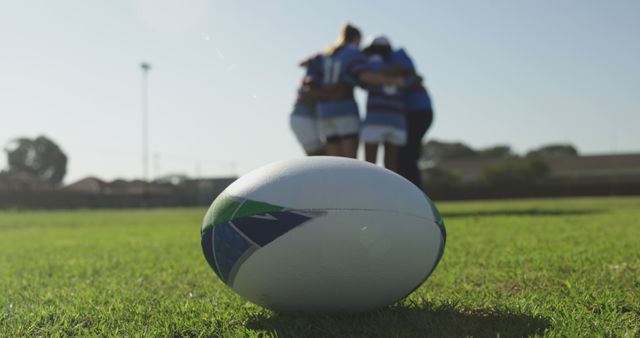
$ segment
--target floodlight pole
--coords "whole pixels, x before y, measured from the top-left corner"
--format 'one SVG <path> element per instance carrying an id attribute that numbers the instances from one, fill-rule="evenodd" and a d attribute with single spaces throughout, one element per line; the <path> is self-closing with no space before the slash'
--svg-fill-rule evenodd
<path id="1" fill-rule="evenodd" d="M 142 159 L 143 181 L 143 206 L 148 206 L 149 199 L 150 195 L 149 168 L 148 148 L 149 144 L 148 121 L 148 88 L 147 84 L 148 80 L 148 73 L 151 69 L 151 65 L 143 61 L 140 65 L 142 72 L 142 91 L 141 100 L 142 122 Z"/>

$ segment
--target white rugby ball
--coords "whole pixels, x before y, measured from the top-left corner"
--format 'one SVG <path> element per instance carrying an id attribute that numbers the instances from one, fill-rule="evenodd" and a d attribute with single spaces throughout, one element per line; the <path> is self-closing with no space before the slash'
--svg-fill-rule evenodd
<path id="1" fill-rule="evenodd" d="M 241 296 L 256 304 L 278 312 L 362 312 L 389 305 L 405 297 L 421 285 L 435 268 L 443 253 L 446 235 L 443 221 L 435 206 L 424 193 L 404 178 L 386 169 L 362 161 L 336 157 L 309 157 L 269 164 L 242 176 L 217 197 L 206 214 L 201 228 L 203 252 L 207 261 L 222 281 Z"/>

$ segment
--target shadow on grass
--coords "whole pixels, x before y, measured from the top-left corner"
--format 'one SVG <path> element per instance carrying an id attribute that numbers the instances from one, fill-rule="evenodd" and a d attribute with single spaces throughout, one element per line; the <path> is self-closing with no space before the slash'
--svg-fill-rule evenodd
<path id="1" fill-rule="evenodd" d="M 525 209 L 523 210 L 497 210 L 475 211 L 453 212 L 443 212 L 442 215 L 444 218 L 469 217 L 501 216 L 533 216 L 531 217 L 540 216 L 572 216 L 589 215 L 602 213 L 606 210 L 586 210 L 582 209 L 572 210 L 560 210 L 538 209 Z"/>
<path id="2" fill-rule="evenodd" d="M 428 307 L 411 307 L 396 306 L 371 313 L 355 315 L 282 315 L 278 314 L 259 316 L 249 319 L 247 327 L 251 329 L 269 332 L 278 337 L 470 337 L 523 337 L 535 335 L 542 335 L 546 329 L 551 327 L 550 322 L 543 318 L 530 316 L 522 314 L 498 313 L 487 311 L 478 311 L 467 313 L 445 307 L 436 309 Z"/>

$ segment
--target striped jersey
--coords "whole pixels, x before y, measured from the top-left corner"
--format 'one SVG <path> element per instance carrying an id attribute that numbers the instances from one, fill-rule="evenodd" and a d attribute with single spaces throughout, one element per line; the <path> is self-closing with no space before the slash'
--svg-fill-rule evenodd
<path id="1" fill-rule="evenodd" d="M 367 101 L 366 105 L 367 109 L 365 124 L 370 125 L 378 125 L 391 126 L 400 129 L 406 129 L 405 106 L 405 94 L 403 90 L 395 86 L 385 86 L 374 85 L 367 86 L 368 92 Z M 392 64 L 392 58 L 386 60 L 378 55 L 374 55 L 369 58 L 369 67 L 373 72 L 382 70 Z"/>
<path id="2" fill-rule="evenodd" d="M 323 55 L 321 64 L 314 69 L 310 80 L 323 86 L 339 84 L 345 84 L 351 88 L 351 93 L 347 98 L 335 100 L 319 100 L 317 106 L 317 114 L 319 118 L 329 118 L 349 116 L 359 116 L 357 105 L 353 96 L 353 92 L 352 88 L 357 85 L 358 76 L 363 72 L 368 70 L 368 65 L 366 57 L 354 44 L 348 44 L 338 49 L 333 55 Z"/>

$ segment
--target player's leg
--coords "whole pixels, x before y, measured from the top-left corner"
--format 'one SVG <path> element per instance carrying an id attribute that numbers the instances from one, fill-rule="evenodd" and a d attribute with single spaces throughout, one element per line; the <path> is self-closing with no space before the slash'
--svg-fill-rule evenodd
<path id="1" fill-rule="evenodd" d="M 307 153 L 308 156 L 323 156 L 327 155 L 327 152 L 326 147 L 324 144 L 322 147 L 317 149 L 318 150 L 312 151 Z"/>
<path id="2" fill-rule="evenodd" d="M 377 163 L 377 161 L 378 143 L 365 143 L 365 160 L 368 162 L 375 164 Z"/>
<path id="3" fill-rule="evenodd" d="M 307 156 L 323 156 L 327 155 L 326 142 L 320 130 L 319 124 L 317 120 L 318 119 L 314 119 L 314 127 L 315 135 L 314 133 L 313 143 L 308 145 L 307 152 Z"/>
<path id="4" fill-rule="evenodd" d="M 398 168 L 398 153 L 399 147 L 396 145 L 389 142 L 384 142 L 384 162 L 386 168 L 392 171 L 397 172 Z"/>
<path id="5" fill-rule="evenodd" d="M 320 139 L 324 139 L 325 141 L 324 154 L 330 156 L 341 156 L 342 151 L 341 148 L 341 140 L 340 131 L 338 127 L 338 123 L 335 118 L 317 118 L 317 128 Z"/>
<path id="6" fill-rule="evenodd" d="M 371 163 L 377 164 L 377 157 L 378 145 L 384 143 L 384 136 L 386 132 L 385 126 L 375 125 L 365 123 L 361 132 L 361 138 L 365 146 L 365 160 Z"/>
<path id="7" fill-rule="evenodd" d="M 408 140 L 407 145 L 408 145 L 406 157 L 407 155 L 407 178 L 417 186 L 422 189 L 422 179 L 418 164 L 421 155 L 423 138 L 432 123 L 433 117 L 431 109 L 414 113 L 416 116 L 414 122 L 415 126 L 412 131 L 411 135 L 408 135 Z"/>
<path id="8" fill-rule="evenodd" d="M 359 116 L 355 115 L 345 116 L 336 119 L 336 128 L 337 132 L 340 136 L 340 151 L 338 156 L 353 158 L 357 158 L 357 150 L 359 142 L 360 121 Z"/>
<path id="9" fill-rule="evenodd" d="M 415 119 L 416 112 L 407 112 L 405 116 L 406 116 L 406 125 L 407 141 L 405 145 L 399 147 L 398 152 L 398 174 L 404 177 L 413 182 L 414 181 L 410 178 L 411 164 L 411 156 L 413 144 L 414 135 L 416 134 L 417 122 Z"/>
<path id="10" fill-rule="evenodd" d="M 400 149 L 406 145 L 407 141 L 407 133 L 406 128 L 394 127 L 389 126 L 389 131 L 386 135 L 385 140 L 385 160 L 384 160 L 386 168 L 395 172 L 398 172 L 399 164 L 399 153 Z"/>
<path id="11" fill-rule="evenodd" d="M 359 143 L 359 139 L 357 134 L 345 135 L 347 136 L 342 137 L 341 144 L 341 148 L 342 156 L 356 159 L 357 155 L 357 150 Z"/>
<path id="12" fill-rule="evenodd" d="M 329 136 L 331 137 L 327 137 L 326 144 L 326 148 L 325 146 L 327 156 L 342 156 L 342 149 L 341 142 L 342 138 L 338 136 Z"/>
<path id="13" fill-rule="evenodd" d="M 407 140 L 406 145 L 400 148 L 398 154 L 398 173 L 413 183 L 418 187 L 422 189 L 421 173 L 418 167 L 418 162 L 421 155 L 422 144 L 422 140 L 427 130 L 431 124 L 432 119 L 432 115 L 431 111 L 415 111 L 407 113 Z"/>

